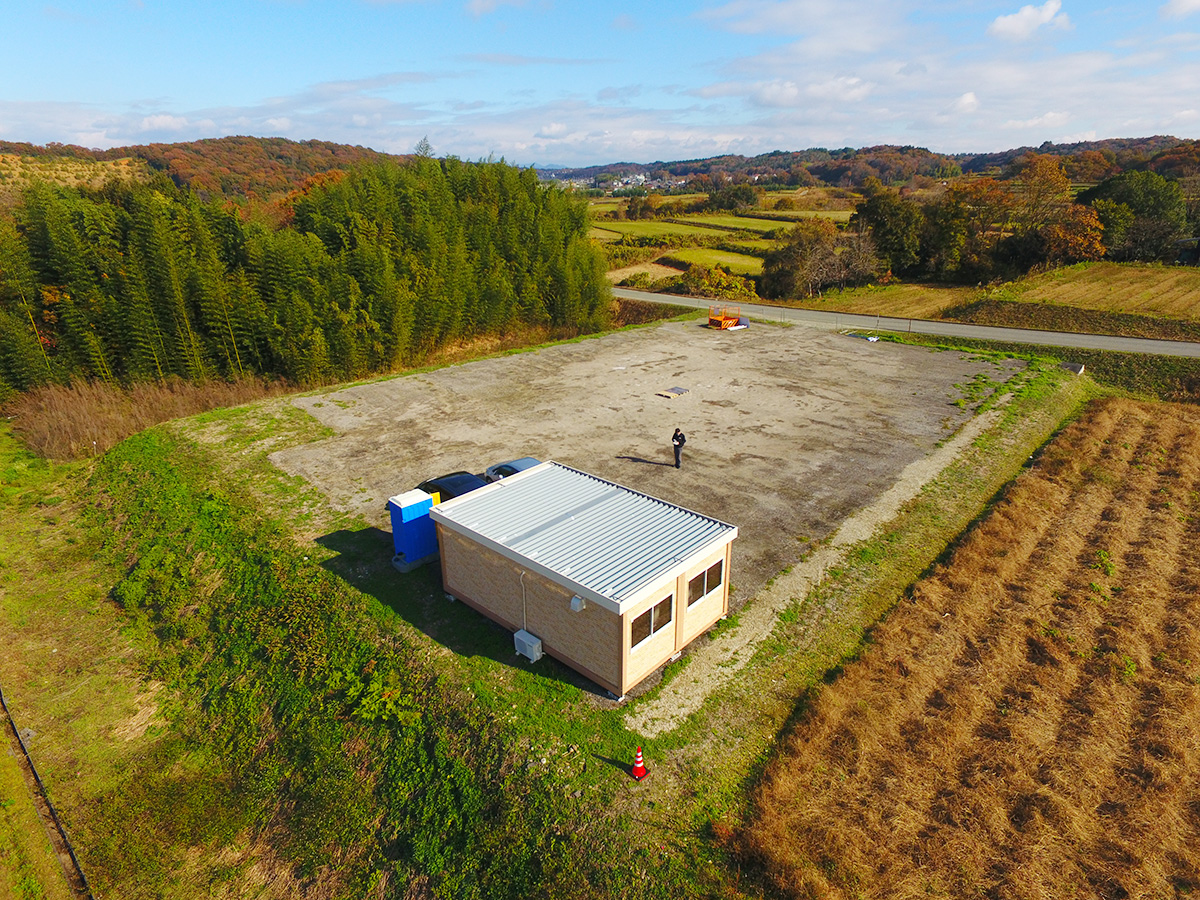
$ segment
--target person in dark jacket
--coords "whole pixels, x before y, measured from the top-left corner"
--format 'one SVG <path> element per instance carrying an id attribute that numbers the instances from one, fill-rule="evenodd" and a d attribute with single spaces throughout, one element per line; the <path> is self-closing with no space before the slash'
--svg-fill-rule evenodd
<path id="1" fill-rule="evenodd" d="M 686 441 L 686 437 L 680 428 L 676 428 L 672 438 L 672 443 L 674 451 L 675 466 L 677 469 L 681 467 L 681 455 L 682 449 Z"/>

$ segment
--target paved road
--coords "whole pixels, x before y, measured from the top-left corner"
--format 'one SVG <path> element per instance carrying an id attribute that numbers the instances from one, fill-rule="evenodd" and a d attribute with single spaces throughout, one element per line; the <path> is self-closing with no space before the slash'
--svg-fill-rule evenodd
<path id="1" fill-rule="evenodd" d="M 794 323 L 833 330 L 856 329 L 916 333 L 1068 348 L 1079 348 L 1183 357 L 1200 358 L 1200 343 L 974 325 L 960 323 L 827 312 L 754 304 L 738 303 L 744 315 Z M 620 298 L 704 308 L 715 302 L 707 299 L 675 295 L 666 295 L 614 287 L 613 294 Z"/>

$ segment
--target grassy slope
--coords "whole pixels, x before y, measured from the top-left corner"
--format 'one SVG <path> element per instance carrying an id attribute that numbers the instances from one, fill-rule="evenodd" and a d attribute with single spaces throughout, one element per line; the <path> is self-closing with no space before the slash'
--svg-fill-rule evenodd
<path id="1" fill-rule="evenodd" d="M 219 784 L 219 769 L 201 755 L 182 753 L 170 737 L 164 712 L 178 701 L 148 674 L 144 633 L 128 630 L 129 621 L 106 597 L 121 572 L 98 561 L 99 534 L 80 525 L 90 464 L 47 464 L 20 449 L 6 426 L 0 433 L 4 516 L 0 516 L 0 627 L 7 636 L 0 650 L 0 674 L 10 709 L 19 726 L 36 732 L 29 749 L 96 891 L 104 893 L 130 876 L 110 863 L 116 843 L 126 866 L 135 866 L 137 878 L 119 889 L 123 896 L 143 896 L 140 890 L 163 890 L 167 896 L 195 896 L 207 890 L 214 897 L 238 896 L 262 890 L 262 879 L 233 860 L 181 854 L 197 833 L 198 821 L 172 819 L 168 792 L 156 796 L 132 789 L 150 767 L 187 769 L 191 782 Z M 141 783 L 159 787 L 172 780 L 162 771 L 159 779 Z M 47 897 L 60 896 L 52 882 L 45 885 Z M 121 804 L 101 802 L 115 794 L 124 796 Z M 155 835 L 165 828 L 166 846 Z"/>

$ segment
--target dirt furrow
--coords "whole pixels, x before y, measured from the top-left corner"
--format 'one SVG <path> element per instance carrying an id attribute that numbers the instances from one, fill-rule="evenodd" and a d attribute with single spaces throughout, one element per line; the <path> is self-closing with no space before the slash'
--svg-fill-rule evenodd
<path id="1" fill-rule="evenodd" d="M 1020 898 L 1167 896 L 1200 888 L 1196 848 L 1200 843 L 1200 741 L 1195 726 L 1200 710 L 1200 555 L 1194 517 L 1200 512 L 1200 413 L 1195 409 L 1109 400 L 1062 434 L 942 568 L 927 578 L 875 633 L 870 651 L 819 697 L 764 778 L 744 846 L 772 883 L 790 895 L 833 897 L 999 896 Z"/>

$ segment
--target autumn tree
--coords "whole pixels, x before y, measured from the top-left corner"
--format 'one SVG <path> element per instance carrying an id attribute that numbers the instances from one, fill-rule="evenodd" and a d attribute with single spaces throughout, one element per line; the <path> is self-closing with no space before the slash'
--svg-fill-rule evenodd
<path id="1" fill-rule="evenodd" d="M 1040 230 L 1062 218 L 1071 201 L 1071 186 L 1059 158 L 1042 154 L 1029 154 L 1020 161 L 1016 175 L 1017 200 L 1013 213 L 1012 222 L 1014 230 L 1019 233 Z"/>
<path id="2" fill-rule="evenodd" d="M 789 232 L 782 245 L 765 257 L 760 288 L 764 296 L 779 299 L 809 298 L 829 288 L 866 283 L 874 274 L 879 261 L 868 233 L 856 229 L 840 233 L 832 221 L 822 218 L 813 218 L 799 223 Z"/>
<path id="3" fill-rule="evenodd" d="M 1187 206 L 1179 184 L 1150 171 L 1128 171 L 1107 180 L 1079 195 L 1078 202 L 1095 206 L 1106 228 L 1110 222 L 1121 227 L 1120 237 L 1112 235 L 1105 238 L 1110 255 L 1117 260 L 1165 261 L 1173 259 L 1177 252 L 1176 242 L 1185 232 L 1187 221 Z M 1128 212 L 1121 211 L 1120 206 L 1126 207 Z"/>
<path id="4" fill-rule="evenodd" d="M 1017 201 L 1008 187 L 990 178 L 953 183 L 943 196 L 925 209 L 925 226 L 922 236 L 923 263 L 933 274 L 952 280 L 978 281 L 991 279 L 995 268 L 993 251 L 1002 236 L 1008 231 Z"/>
<path id="5" fill-rule="evenodd" d="M 916 202 L 901 198 L 897 192 L 887 189 L 876 179 L 871 179 L 866 187 L 867 197 L 858 206 L 850 221 L 852 227 L 866 227 L 869 231 L 877 254 L 890 271 L 900 274 L 912 273 L 920 264 L 920 241 L 924 218 L 922 208 Z"/>
<path id="6" fill-rule="evenodd" d="M 1065 209 L 1059 220 L 1047 226 L 1043 231 L 1045 256 L 1050 265 L 1062 265 L 1102 259 L 1106 252 L 1102 239 L 1104 230 L 1099 217 L 1093 208 L 1074 203 Z"/>

